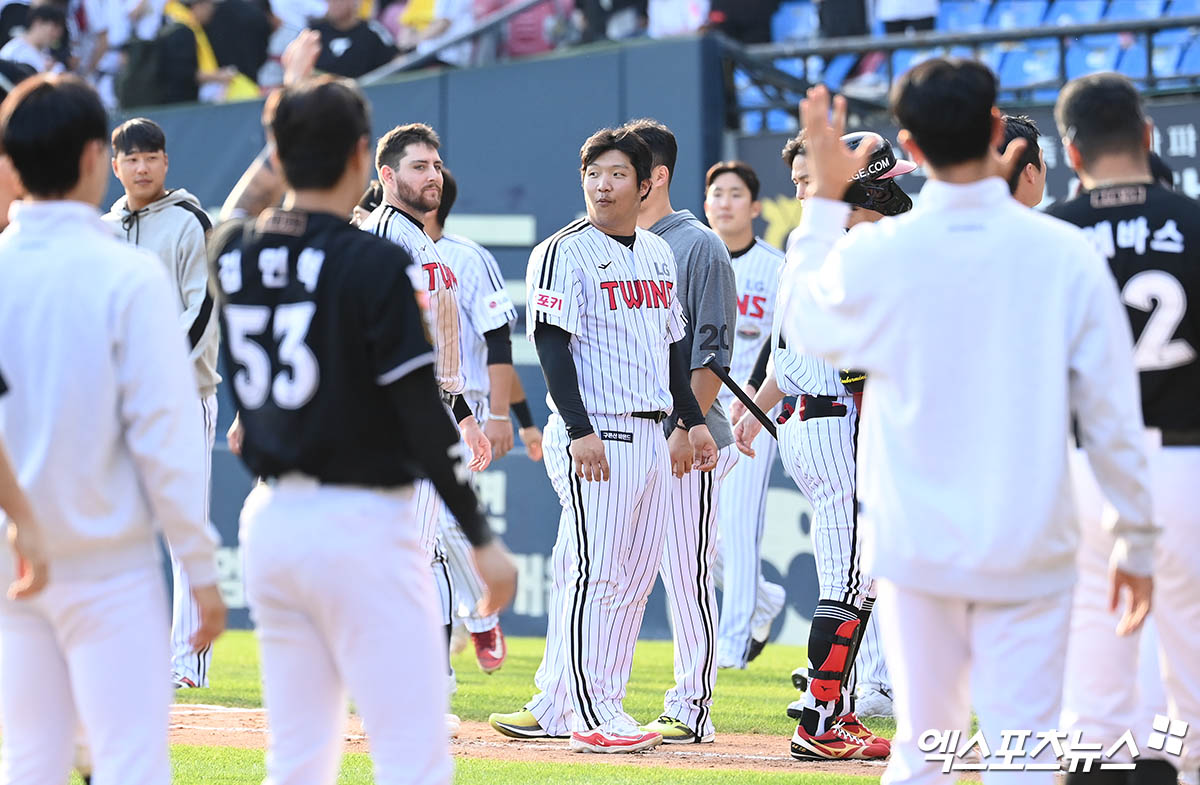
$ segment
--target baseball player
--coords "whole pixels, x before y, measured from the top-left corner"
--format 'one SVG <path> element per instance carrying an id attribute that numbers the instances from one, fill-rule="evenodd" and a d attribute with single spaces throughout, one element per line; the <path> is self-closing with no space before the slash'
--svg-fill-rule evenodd
<path id="1" fill-rule="evenodd" d="M 1128 328 L 1112 279 L 1082 232 L 1016 203 L 1005 181 L 1024 145 L 1014 144 L 1001 158 L 993 151 L 1003 134 L 994 74 L 977 61 L 933 58 L 905 73 L 891 94 L 904 148 L 928 176 L 917 210 L 842 233 L 849 208 L 841 199 L 871 165 L 873 148 L 863 145 L 852 151 L 840 140 L 847 103 L 838 97 L 831 122 L 828 90 L 815 87 L 802 104 L 809 180 L 800 235 L 789 254 L 780 285 L 780 318 L 788 347 L 866 372 L 870 390 L 859 450 L 858 518 L 864 529 L 864 570 L 877 579 L 881 627 L 893 680 L 897 726 L 886 783 L 941 783 L 942 764 L 927 752 L 927 731 L 966 729 L 973 705 L 984 738 L 999 739 L 1004 729 L 1055 729 L 1060 701 L 1076 546 L 1065 440 L 1074 413 L 1089 458 L 1116 510 L 1112 595 L 1130 597 L 1122 630 L 1137 629 L 1149 608 L 1149 567 L 1154 539 L 1146 456 Z M 1053 783 L 1058 762 L 1051 745 L 1028 743 L 1003 756 L 1020 774 L 986 772 L 985 779 L 1018 776 L 1024 783 Z M 1028 401 L 1010 385 L 1014 377 L 1037 379 L 1037 392 Z M 953 358 L 953 384 L 945 378 L 947 358 Z M 1012 254 L 1012 238 L 1021 238 L 1021 254 Z M 1021 684 L 1020 700 L 1013 700 L 1012 684 Z"/>
<path id="2" fill-rule="evenodd" d="M 743 668 L 760 653 L 769 635 L 770 624 L 785 605 L 784 587 L 766 581 L 761 572 L 761 545 L 770 472 L 775 456 L 775 441 L 768 435 L 760 435 L 753 444 L 758 456 L 741 458 L 725 478 L 718 518 L 718 551 L 713 566 L 714 579 L 724 592 L 718 633 L 717 658 L 718 668 Z M 761 213 L 759 177 L 750 166 L 740 161 L 724 161 L 713 165 L 706 174 L 705 212 L 708 222 L 727 246 L 736 278 L 738 315 L 730 371 L 733 380 L 748 381 L 759 353 L 769 343 L 779 274 L 784 254 L 753 234 L 753 222 Z M 729 390 L 723 387 L 717 398 L 729 415 L 730 422 L 735 424 L 746 409 Z M 758 390 L 743 385 L 750 397 Z"/>
<path id="3" fill-rule="evenodd" d="M 1200 649 L 1193 635 L 1200 615 L 1200 572 L 1195 555 L 1200 543 L 1200 512 L 1196 509 L 1194 485 L 1200 469 L 1200 314 L 1193 304 L 1200 299 L 1200 205 L 1156 183 L 1147 161 L 1152 134 L 1135 85 L 1117 74 L 1099 74 L 1071 81 L 1062 91 L 1055 111 L 1069 163 L 1079 176 L 1084 191 L 1074 199 L 1053 205 L 1048 213 L 1083 228 L 1113 273 L 1134 332 L 1134 358 L 1141 381 L 1141 409 L 1151 444 L 1151 472 L 1157 516 L 1163 528 L 1154 562 L 1154 605 L 1169 717 L 1200 728 Z M 1137 684 L 1138 639 L 1115 634 L 1116 620 L 1103 595 L 1113 538 L 1094 524 L 1083 528 L 1062 707 L 1066 726 L 1081 731 L 1084 739 L 1111 743 L 1127 730 L 1148 731 L 1155 707 L 1145 705 Z M 1147 749 L 1137 763 L 1139 781 L 1175 783 L 1178 775 L 1170 762 L 1145 757 L 1162 754 Z M 1084 515 L 1101 519 L 1107 512 L 1100 490 L 1078 460 Z M 1185 737 L 1182 755 L 1174 759 L 1185 779 L 1200 775 L 1200 744 Z M 1068 781 L 1108 783 L 1110 771 L 1068 776 Z"/>
<path id="4" fill-rule="evenodd" d="M 323 76 L 277 92 L 266 102 L 264 121 L 289 188 L 284 210 L 268 210 L 255 221 L 234 221 L 217 228 L 209 254 L 219 286 L 221 323 L 229 339 L 223 347 L 243 427 L 242 459 L 253 473 L 266 479 L 246 499 L 240 530 L 247 594 L 260 646 L 265 703 L 271 728 L 267 778 L 272 782 L 330 785 L 337 779 L 348 692 L 369 730 L 376 783 L 450 783 L 453 769 L 441 720 L 448 698 L 437 675 L 443 655 L 429 559 L 413 514 L 414 469 L 419 470 L 451 507 L 475 547 L 475 558 L 498 610 L 515 588 L 515 567 L 489 529 L 467 480 L 458 433 L 446 414 L 435 384 L 436 360 L 407 271 L 413 262 L 400 247 L 350 226 L 346 220 L 372 169 L 366 101 L 354 85 Z"/>
<path id="5" fill-rule="evenodd" d="M 1009 182 L 1010 190 L 1016 200 L 1028 207 L 1037 207 L 1044 198 L 1046 175 L 1047 171 L 1042 150 L 1038 142 L 1040 131 L 1032 119 L 1027 116 L 1004 115 L 1004 135 L 1002 146 L 1006 149 L 1008 144 L 1019 138 L 1026 142 Z"/>
<path id="6" fill-rule="evenodd" d="M 134 118 L 118 126 L 112 133 L 112 169 L 126 191 L 102 218 L 128 241 L 155 254 L 164 265 L 175 290 L 174 303 L 179 313 L 179 326 L 188 341 L 199 397 L 198 416 L 203 424 L 204 448 L 204 519 L 208 519 L 211 460 L 217 417 L 216 388 L 221 379 L 217 372 L 219 333 L 208 283 L 205 244 L 211 224 L 196 198 L 184 189 L 164 189 L 168 166 L 165 136 L 160 126 L 147 118 Z M 172 556 L 173 594 L 171 661 L 175 688 L 207 687 L 212 649 L 193 652 L 190 641 L 200 621 L 185 574 Z"/>
<path id="7" fill-rule="evenodd" d="M 875 597 L 874 582 L 861 566 L 862 535 L 858 528 L 856 458 L 863 374 L 855 371 L 840 371 L 818 358 L 781 346 L 778 321 L 772 339 L 774 368 L 755 400 L 766 411 L 789 395 L 798 396 L 795 410 L 778 433 L 784 468 L 813 506 L 812 538 L 821 594 L 810 625 L 807 668 L 801 677 L 806 696 L 789 707 L 789 715 L 800 720 L 792 741 L 792 756 L 800 760 L 881 758 L 889 754 L 889 743 L 858 721 L 855 693 L 859 672 L 856 662 L 860 649 L 870 664 L 862 670 L 875 671 L 883 657 L 876 639 L 867 636 Z M 846 229 L 908 211 L 913 204 L 893 178 L 914 170 L 914 165 L 897 157 L 887 139 L 872 133 L 856 133 L 842 139 L 847 146 L 870 150 L 870 160 L 844 199 L 851 205 Z M 809 177 L 805 137 L 801 134 L 786 145 L 783 154 L 801 199 Z M 757 419 L 746 414 L 739 423 L 739 446 L 749 451 L 762 426 Z"/>
<path id="8" fill-rule="evenodd" d="M 115 238 L 96 209 L 108 185 L 108 120 L 96 91 L 75 76 L 40 76 L 21 82 L 0 108 L 1 143 L 30 197 L 13 211 L 13 221 L 0 238 L 0 360 L 6 380 L 0 406 L 0 431 L 40 522 L 47 584 L 36 596 L 0 599 L 0 712 L 4 731 L 0 783 L 64 782 L 71 767 L 78 722 L 90 747 L 95 785 L 167 785 L 170 781 L 167 732 L 170 700 L 167 609 L 156 530 L 160 529 L 188 576 L 202 618 L 192 642 L 194 651 L 208 646 L 224 628 L 225 610 L 217 584 L 214 531 L 203 517 L 203 456 L 193 377 L 167 277 L 152 255 Z M 0 586 L 17 580 L 14 560 L 0 559 Z"/>
<path id="9" fill-rule="evenodd" d="M 465 384 L 463 396 L 478 422 L 484 423 L 484 433 L 492 447 L 493 458 L 501 458 L 513 445 L 513 431 L 509 414 L 509 399 L 514 375 L 510 331 L 517 318 L 516 310 L 506 291 L 496 260 L 485 248 L 464 237 L 446 233 L 443 226 L 457 198 L 457 183 L 448 169 L 442 168 L 443 184 L 439 206 L 424 215 L 424 226 L 445 264 L 453 271 L 458 282 L 457 300 L 461 316 L 460 344 Z M 461 606 L 465 606 L 467 628 L 471 636 L 480 668 L 489 674 L 499 669 L 506 658 L 507 648 L 499 620 L 495 615 L 479 617 L 478 606 L 483 597 L 482 583 L 470 559 L 469 543 L 451 516 L 443 515 L 439 524 L 439 537 L 457 603 L 451 610 L 452 624 L 459 616 Z"/>
<path id="10" fill-rule="evenodd" d="M 624 128 L 599 130 L 582 146 L 580 170 L 588 217 L 572 223 L 533 249 L 527 274 L 529 312 L 526 331 L 535 344 L 546 380 L 551 414 L 544 439 L 546 469 L 563 507 L 553 559 L 553 578 L 545 655 L 535 678 L 539 691 L 521 712 L 491 715 L 489 721 L 500 733 L 518 738 L 570 735 L 570 749 L 581 752 L 633 752 L 661 744 L 662 734 L 641 730 L 622 705 L 645 604 L 660 565 L 670 499 L 670 474 L 681 475 L 695 466 L 709 471 L 717 464 L 717 449 L 689 386 L 685 320 L 674 290 L 677 280 L 673 253 L 664 239 L 637 227 L 639 207 L 650 188 L 651 153 L 643 139 Z M 685 425 L 667 441 L 660 426 L 674 411 Z"/>
<path id="11" fill-rule="evenodd" d="M 663 124 L 648 118 L 629 122 L 625 127 L 642 138 L 651 151 L 651 190 L 641 203 L 637 225 L 667 240 L 675 259 L 677 275 L 675 292 L 688 325 L 685 337 L 681 343 L 688 356 L 691 387 L 719 450 L 716 468 L 710 472 L 689 472 L 671 481 L 665 542 L 660 573 L 667 594 L 674 641 L 674 671 L 676 682 L 665 694 L 663 715 L 642 729 L 662 734 L 664 743 L 710 743 L 716 738 L 710 710 L 717 669 L 717 619 L 716 590 L 711 567 L 717 548 L 716 518 L 722 482 L 738 459 L 727 415 L 716 397 L 722 386 L 719 377 L 703 363 L 713 353 L 719 365 L 729 367 L 737 312 L 735 280 L 728 251 L 718 236 L 686 210 L 674 211 L 670 199 L 670 183 L 676 166 L 678 147 L 674 134 Z M 676 428 L 669 422 L 667 436 Z"/>
<path id="12" fill-rule="evenodd" d="M 456 295 L 459 283 L 452 269 L 444 263 L 433 239 L 425 231 L 422 217 L 440 204 L 443 181 L 438 135 L 428 125 L 417 123 L 395 127 L 377 142 L 376 165 L 385 200 L 359 226 L 363 230 L 385 238 L 403 247 L 413 261 L 408 271 L 413 288 L 428 293 L 428 310 L 437 358 L 436 374 L 440 388 L 450 399 L 453 415 L 473 456 L 470 469 L 481 472 L 491 460 L 491 447 L 472 410 L 461 395 L 466 389 L 460 334 L 462 318 Z M 417 481 L 415 505 L 422 532 L 421 539 L 430 556 L 442 601 L 448 643 L 453 621 L 453 601 L 448 567 L 441 549 L 436 547 L 438 527 L 445 509 L 431 483 Z"/>

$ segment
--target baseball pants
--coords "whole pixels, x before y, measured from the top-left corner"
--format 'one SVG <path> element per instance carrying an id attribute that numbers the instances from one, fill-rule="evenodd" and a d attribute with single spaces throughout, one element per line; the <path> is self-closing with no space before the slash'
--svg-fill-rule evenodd
<path id="1" fill-rule="evenodd" d="M 343 747 L 348 698 L 352 698 L 368 732 L 375 782 L 385 785 L 447 785 L 453 773 L 445 727 L 447 700 L 442 673 L 446 642 L 437 617 L 437 601 L 427 559 L 412 522 L 412 490 L 321 485 L 312 479 L 291 475 L 253 489 L 243 508 L 240 532 L 246 591 L 260 649 L 264 701 L 270 726 L 266 785 L 331 785 L 336 781 Z"/>
<path id="2" fill-rule="evenodd" d="M 1071 607 L 1070 594 L 1063 593 L 1024 602 L 997 603 L 930 595 L 882 580 L 878 582 L 880 629 L 890 660 L 896 728 L 889 765 L 881 780 L 882 785 L 941 785 L 948 781 L 941 762 L 919 749 L 919 741 L 926 732 L 963 731 L 956 745 L 962 750 L 970 736 L 972 707 L 977 715 L 979 728 L 993 751 L 1000 747 L 1003 730 L 1029 730 L 1032 734 L 1023 748 L 1026 754 L 1013 757 L 1014 765 L 1057 763 L 1051 744 L 1035 758 L 1028 755 L 1037 744 L 1036 733 L 1057 729 Z M 1053 785 L 1057 771 L 992 771 L 982 772 L 983 783 L 1021 783 L 1025 785 Z"/>
<path id="3" fill-rule="evenodd" d="M 1152 448 L 1150 464 L 1156 517 L 1162 528 L 1155 552 L 1153 611 L 1158 639 L 1157 651 L 1147 651 L 1138 638 L 1146 635 L 1117 636 L 1115 629 L 1119 616 L 1108 611 L 1108 565 L 1113 543 L 1111 536 L 1100 528 L 1100 521 L 1116 514 L 1106 503 L 1081 450 L 1072 452 L 1071 466 L 1081 518 L 1081 546 L 1077 561 L 1079 575 L 1071 621 L 1062 720 L 1065 727 L 1081 730 L 1083 740 L 1111 745 L 1127 730 L 1134 730 L 1142 757 L 1164 757 L 1195 782 L 1200 763 L 1200 743 L 1185 737 L 1182 757 L 1164 756 L 1144 744 L 1155 713 L 1161 710 L 1154 691 L 1139 689 L 1139 660 L 1145 656 L 1156 657 L 1161 668 L 1161 679 L 1168 717 L 1187 721 L 1190 728 L 1200 728 L 1200 590 L 1200 509 L 1196 507 L 1195 483 L 1200 474 L 1200 447 L 1169 446 Z"/>
<path id="4" fill-rule="evenodd" d="M 761 572 L 761 546 L 765 523 L 767 492 L 771 470 L 775 461 L 777 446 L 773 437 L 763 430 L 753 442 L 756 458 L 741 456 L 723 481 L 721 491 L 723 502 L 717 510 L 719 536 L 717 554 L 713 564 L 714 579 L 723 592 L 718 635 L 718 664 L 722 667 L 745 667 L 753 631 L 769 623 L 782 608 L 785 597 L 782 588 L 766 581 Z"/>
<path id="5" fill-rule="evenodd" d="M 168 785 L 171 780 L 167 733 L 172 695 L 169 681 L 168 610 L 160 563 L 156 562 L 99 580 L 81 580 L 59 573 L 37 597 L 16 602 L 0 597 L 0 690 L 2 701 L 3 747 L 0 753 L 0 784 L 65 783 L 73 764 L 80 725 L 91 754 L 93 785 Z M 0 560 L 0 584 L 7 585 L 14 577 L 10 558 Z"/>
<path id="6" fill-rule="evenodd" d="M 193 651 L 190 641 L 200 627 L 200 615 L 191 593 L 191 583 L 172 554 L 171 560 L 173 583 L 172 619 L 171 634 L 171 665 L 174 678 L 187 678 L 199 687 L 208 687 L 208 673 L 212 655 L 211 644 L 198 652 Z M 209 513 L 212 457 L 218 410 L 217 398 L 214 394 L 200 400 L 200 410 L 204 425 L 204 436 L 206 440 L 204 481 L 206 489 L 204 497 L 204 519 L 208 521 Z"/>
<path id="7" fill-rule="evenodd" d="M 667 596 L 674 641 L 674 685 L 665 693 L 663 714 L 685 723 L 700 739 L 714 733 L 711 706 L 717 671 L 717 613 L 716 590 L 711 568 L 717 547 L 717 518 L 723 481 L 737 462 L 740 454 L 733 444 L 720 448 L 716 467 L 710 472 L 691 471 L 680 478 L 671 477 L 668 520 L 660 570 Z"/>
<path id="8" fill-rule="evenodd" d="M 453 516 L 448 515 L 443 519 L 440 531 L 440 539 L 453 590 L 454 601 L 451 607 L 451 616 L 455 624 L 461 619 L 470 633 L 481 633 L 492 629 L 500 622 L 497 615 L 480 616 L 477 609 L 486 592 L 483 582 L 476 568 L 473 557 L 473 548 Z"/>
<path id="9" fill-rule="evenodd" d="M 671 474 L 669 454 L 661 425 L 651 420 L 622 416 L 590 415 L 594 428 L 610 436 L 603 443 L 610 468 L 609 482 L 586 482 L 575 474 L 565 426 L 557 414 L 551 414 L 544 433 L 544 458 L 548 475 L 562 505 L 558 536 L 551 556 L 553 578 L 549 604 L 546 650 L 534 680 L 539 691 L 526 706 L 552 736 L 593 729 L 625 714 L 622 703 L 646 603 L 659 568 L 667 520 Z"/>

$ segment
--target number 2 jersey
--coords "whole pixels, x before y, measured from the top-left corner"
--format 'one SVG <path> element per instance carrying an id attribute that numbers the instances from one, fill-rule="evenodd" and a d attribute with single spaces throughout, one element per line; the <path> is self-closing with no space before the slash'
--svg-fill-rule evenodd
<path id="1" fill-rule="evenodd" d="M 1135 341 L 1134 358 L 1140 374 L 1142 408 L 1145 425 L 1163 430 L 1165 443 L 1178 443 L 1175 439 L 1200 439 L 1200 236 L 1200 205 L 1187 197 L 1156 184 L 1115 185 L 1084 192 L 1072 200 L 1051 206 L 1047 213 L 1082 228 L 1109 263 L 1129 316 Z"/>
<path id="2" fill-rule="evenodd" d="M 297 471 L 326 483 L 390 487 L 412 483 L 417 471 L 403 446 L 401 424 L 386 387 L 417 369 L 434 363 L 434 355 L 407 270 L 412 260 L 400 246 L 353 227 L 337 215 L 296 211 L 267 211 L 255 223 L 233 222 L 219 227 L 209 245 L 224 337 L 222 348 L 234 397 L 245 431 L 242 458 L 253 474 L 269 478 Z"/>

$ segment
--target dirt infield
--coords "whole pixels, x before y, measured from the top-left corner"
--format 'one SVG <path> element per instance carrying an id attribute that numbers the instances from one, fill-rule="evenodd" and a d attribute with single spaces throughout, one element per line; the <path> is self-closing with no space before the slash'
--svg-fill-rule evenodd
<path id="1" fill-rule="evenodd" d="M 879 777 L 883 773 L 884 764 L 863 762 L 801 763 L 789 758 L 787 738 L 762 735 L 720 735 L 713 745 L 663 746 L 645 753 L 616 755 L 581 755 L 570 751 L 563 740 L 512 740 L 499 736 L 486 723 L 464 722 L 451 745 L 453 754 L 460 758 L 481 758 L 511 761 L 571 763 L 600 763 L 716 770 L 729 769 L 780 771 L 828 772 Z M 267 740 L 267 725 L 264 710 L 254 708 L 243 709 L 204 705 L 174 705 L 172 709 L 170 735 L 171 744 L 197 746 L 222 746 L 263 749 Z M 346 752 L 368 752 L 359 717 L 352 716 L 346 732 Z"/>

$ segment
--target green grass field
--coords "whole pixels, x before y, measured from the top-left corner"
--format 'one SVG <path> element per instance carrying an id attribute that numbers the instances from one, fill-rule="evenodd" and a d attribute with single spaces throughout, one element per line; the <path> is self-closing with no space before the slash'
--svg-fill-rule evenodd
<path id="1" fill-rule="evenodd" d="M 788 783 L 795 785 L 863 785 L 879 781 L 873 777 L 805 773 L 800 765 L 795 773 L 768 773 L 730 769 L 713 771 L 588 763 L 585 755 L 579 762 L 566 765 L 471 759 L 457 761 L 457 785 L 501 785 L 505 783 L 554 781 L 556 785 L 670 782 L 674 785 Z M 718 733 L 765 733 L 778 739 L 779 755 L 786 755 L 788 739 L 794 726 L 783 711 L 797 695 L 788 678 L 793 667 L 803 661 L 803 648 L 770 645 L 747 671 L 720 671 L 712 712 Z M 509 658 L 502 670 L 489 677 L 478 670 L 471 647 L 453 659 L 460 687 L 452 700 L 452 710 L 464 720 L 485 721 L 491 712 L 518 710 L 533 693 L 533 676 L 542 654 L 542 639 L 509 638 Z M 257 651 L 251 633 L 231 630 L 218 641 L 214 654 L 211 688 L 177 693 L 178 702 L 250 708 L 262 706 Z M 176 747 L 173 752 L 176 785 L 259 785 L 265 774 L 262 751 L 217 747 Z M 653 720 L 662 710 L 662 695 L 672 682 L 672 650 L 669 642 L 643 641 L 638 646 L 625 709 L 642 721 Z M 371 760 L 364 754 L 352 754 L 345 757 L 339 783 L 371 784 Z M 891 737 L 894 725 L 872 721 L 873 730 Z"/>

